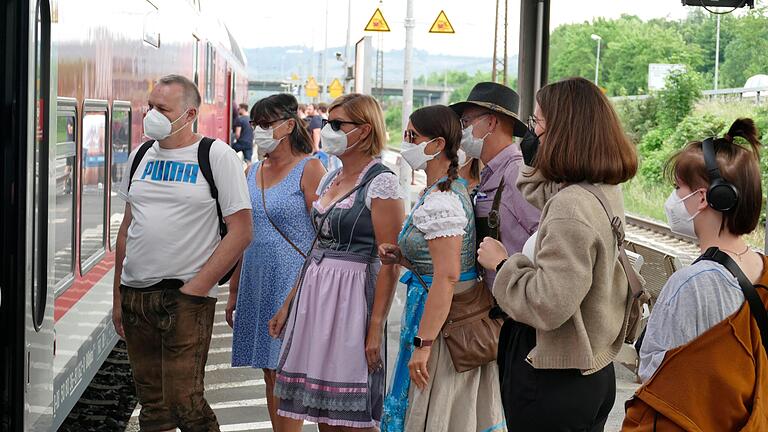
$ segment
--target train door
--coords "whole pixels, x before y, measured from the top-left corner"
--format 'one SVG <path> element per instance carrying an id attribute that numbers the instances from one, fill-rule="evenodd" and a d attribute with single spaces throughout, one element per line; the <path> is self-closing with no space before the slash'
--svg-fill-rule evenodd
<path id="1" fill-rule="evenodd" d="M 26 249 L 27 271 L 26 292 L 30 294 L 25 303 L 26 316 L 25 323 L 25 361 L 26 383 L 25 430 L 49 430 L 52 420 L 54 407 L 52 390 L 54 345 L 54 289 L 49 284 L 49 262 L 53 262 L 53 256 L 49 253 L 48 224 L 52 215 L 55 219 L 56 202 L 51 200 L 49 190 L 57 186 L 51 183 L 51 169 L 55 170 L 55 164 L 50 163 L 51 128 L 56 126 L 50 120 L 55 117 L 56 104 L 55 87 L 51 88 L 52 79 L 51 30 L 51 11 L 49 0 L 37 0 L 34 5 L 34 17 L 30 28 L 31 48 L 29 81 L 30 105 L 29 110 L 31 121 L 27 129 L 27 200 Z"/>
<path id="2" fill-rule="evenodd" d="M 53 296 L 47 285 L 47 239 L 49 170 L 48 153 L 50 113 L 54 105 L 50 90 L 51 76 L 51 12 L 48 0 L 5 0 L 0 7 L 0 18 L 5 24 L 0 32 L 0 43 L 5 47 L 0 72 L 2 76 L 2 112 L 0 126 L 6 137 L 2 142 L 2 189 L 0 198 L 0 225 L 3 241 L 0 247 L 0 301 L 3 336 L 1 391 L 2 430 L 47 430 L 51 429 L 52 413 Z"/>
<path id="3" fill-rule="evenodd" d="M 24 370 L 25 358 L 24 341 L 25 303 L 25 247 L 24 230 L 26 214 L 26 203 L 24 199 L 26 184 L 26 166 L 25 162 L 27 130 L 27 88 L 19 83 L 27 82 L 28 66 L 26 61 L 30 48 L 28 39 L 20 36 L 29 34 L 29 26 L 32 15 L 28 0 L 6 0 L 0 3 L 0 22 L 5 23 L 0 29 L 0 45 L 3 49 L 0 65 L 0 130 L 4 131 L 4 136 L 0 143 L 0 239 L 0 289 L 0 326 L 4 335 L 0 340 L 0 428 L 4 430 L 23 430 L 25 377 Z"/>

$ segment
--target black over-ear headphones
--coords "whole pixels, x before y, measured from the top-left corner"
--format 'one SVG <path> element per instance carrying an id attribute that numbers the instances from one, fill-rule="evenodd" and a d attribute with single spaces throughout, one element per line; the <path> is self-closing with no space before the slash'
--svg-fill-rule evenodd
<path id="1" fill-rule="evenodd" d="M 714 147 L 714 138 L 708 138 L 702 142 L 702 150 L 707 171 L 709 178 L 709 185 L 706 196 L 709 206 L 715 210 L 722 212 L 727 212 L 735 208 L 739 199 L 739 194 L 738 190 L 734 185 L 722 178 L 716 159 L 716 153 Z"/>

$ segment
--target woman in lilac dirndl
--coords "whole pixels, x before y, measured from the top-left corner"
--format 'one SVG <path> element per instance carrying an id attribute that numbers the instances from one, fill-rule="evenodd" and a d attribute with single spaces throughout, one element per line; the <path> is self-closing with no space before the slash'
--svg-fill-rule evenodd
<path id="1" fill-rule="evenodd" d="M 312 220 L 320 235 L 305 265 L 303 277 L 282 308 L 269 324 L 273 337 L 285 329 L 285 338 L 278 366 L 275 394 L 280 400 L 278 415 L 317 422 L 322 432 L 351 429 L 376 430 L 381 419 L 385 384 L 385 366 L 382 358 L 384 325 L 390 307 L 399 270 L 397 265 L 381 265 L 377 255 L 378 243 L 395 243 L 404 218 L 402 192 L 397 177 L 377 159 L 385 143 L 385 127 L 381 110 L 374 98 L 360 94 L 349 94 L 338 99 L 330 106 L 329 117 L 321 132 L 323 150 L 342 159 L 343 167 L 326 175 L 320 183 L 319 198 L 313 205 Z"/>

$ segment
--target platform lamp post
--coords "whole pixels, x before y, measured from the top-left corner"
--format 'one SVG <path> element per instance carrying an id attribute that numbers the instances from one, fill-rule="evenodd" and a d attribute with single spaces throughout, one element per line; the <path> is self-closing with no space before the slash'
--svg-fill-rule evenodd
<path id="1" fill-rule="evenodd" d="M 596 67 L 595 68 L 595 77 L 594 82 L 596 86 L 599 86 L 598 82 L 599 78 L 599 72 L 600 54 L 602 37 L 596 34 L 591 34 L 591 39 L 597 41 Z"/>

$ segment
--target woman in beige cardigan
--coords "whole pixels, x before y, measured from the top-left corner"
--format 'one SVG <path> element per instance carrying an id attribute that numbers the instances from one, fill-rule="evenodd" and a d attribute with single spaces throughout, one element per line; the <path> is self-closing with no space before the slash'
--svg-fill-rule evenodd
<path id="1" fill-rule="evenodd" d="M 486 268 L 499 270 L 493 288 L 493 295 L 510 318 L 502 330 L 498 359 L 502 383 L 502 399 L 509 431 L 602 431 L 615 399 L 615 378 L 612 362 L 621 348 L 625 334 L 624 317 L 629 298 L 626 277 L 619 262 L 616 241 L 608 218 L 599 201 L 588 191 L 575 185 L 582 182 L 597 184 L 605 194 L 614 213 L 623 217 L 624 209 L 620 184 L 635 176 L 638 164 L 635 148 L 625 135 L 614 110 L 599 88 L 583 78 L 571 78 L 543 87 L 537 95 L 537 108 L 530 120 L 530 131 L 521 145 L 527 165 L 521 170 L 517 186 L 529 202 L 542 210 L 538 233 L 533 236 L 523 253 L 509 257 L 502 244 L 490 238 L 484 240 L 479 250 L 479 262 Z"/>

